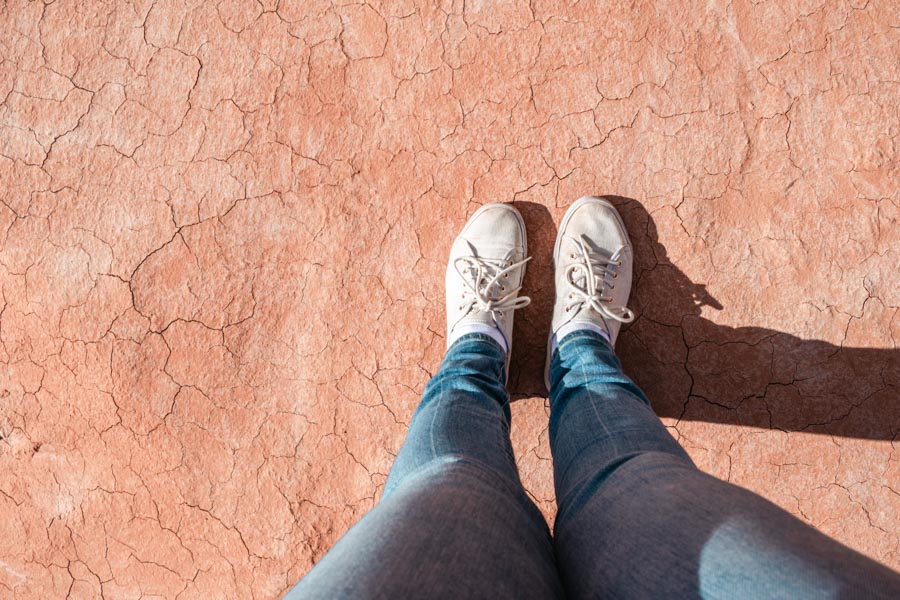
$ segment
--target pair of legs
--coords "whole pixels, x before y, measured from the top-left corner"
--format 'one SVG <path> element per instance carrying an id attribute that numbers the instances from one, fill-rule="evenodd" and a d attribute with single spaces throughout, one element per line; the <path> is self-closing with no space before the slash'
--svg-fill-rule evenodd
<path id="1" fill-rule="evenodd" d="M 468 229 L 467 253 L 454 272 L 470 281 L 460 294 L 448 269 L 448 333 L 452 342 L 440 369 L 427 386 L 377 506 L 349 531 L 289 594 L 291 598 L 900 598 L 900 576 L 827 537 L 757 495 L 700 472 L 655 415 L 642 391 L 624 374 L 612 348 L 619 327 L 610 320 L 629 318 L 621 282 L 630 280 L 630 271 L 615 272 L 615 265 L 628 267 L 630 246 L 612 207 L 591 201 L 579 207 L 588 213 L 565 218 L 559 234 L 577 232 L 570 245 L 556 244 L 557 300 L 548 373 L 551 409 L 549 428 L 558 511 L 553 535 L 520 483 L 509 438 L 510 410 L 505 384 L 512 327 L 509 312 L 523 304 L 516 301 L 525 247 L 511 243 L 486 251 L 498 239 L 516 240 L 515 223 L 495 215 L 482 234 Z"/>
<path id="2" fill-rule="evenodd" d="M 594 332 L 576 331 L 563 338 L 552 359 L 550 436 L 558 509 L 553 538 L 543 518 L 520 484 L 509 439 L 510 410 L 505 385 L 505 352 L 493 339 L 481 334 L 469 334 L 456 341 L 426 389 L 378 505 L 351 529 L 296 587 L 289 598 L 798 598 L 900 598 L 898 575 L 834 541 L 759 496 L 700 472 L 657 418 L 643 393 L 624 375 L 608 342 Z"/>

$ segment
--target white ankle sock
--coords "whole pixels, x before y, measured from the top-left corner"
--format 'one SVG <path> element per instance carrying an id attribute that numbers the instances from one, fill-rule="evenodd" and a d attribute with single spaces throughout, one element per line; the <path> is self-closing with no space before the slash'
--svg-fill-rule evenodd
<path id="1" fill-rule="evenodd" d="M 550 355 L 552 356 L 561 340 L 567 335 L 575 331 L 582 330 L 588 330 L 600 334 L 608 343 L 610 340 L 609 334 L 602 326 L 589 322 L 569 322 L 560 327 L 552 336 L 551 341 Z"/>
<path id="2" fill-rule="evenodd" d="M 504 350 L 504 352 L 509 353 L 508 343 L 498 328 L 489 325 L 474 323 L 476 324 L 461 325 L 454 328 L 448 336 L 447 345 L 448 349 L 457 339 L 464 335 L 472 333 L 479 333 L 487 335 L 496 341 Z"/>

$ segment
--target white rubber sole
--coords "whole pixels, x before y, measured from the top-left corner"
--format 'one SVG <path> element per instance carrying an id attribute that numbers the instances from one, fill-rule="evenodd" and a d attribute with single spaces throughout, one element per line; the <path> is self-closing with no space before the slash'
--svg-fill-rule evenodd
<path id="1" fill-rule="evenodd" d="M 571 218 L 578 209 L 588 204 L 593 204 L 603 206 L 612 210 L 623 233 L 628 246 L 632 246 L 628 236 L 627 229 L 618 211 L 612 203 L 600 197 L 588 196 L 584 196 L 579 199 L 568 208 L 561 222 L 558 232 L 554 247 L 553 256 L 554 284 L 555 286 L 555 271 L 559 253 L 563 237 L 563 233 L 566 229 Z M 550 391 L 550 381 L 549 376 L 550 364 L 552 359 L 551 350 L 553 333 L 551 325 L 551 330 L 548 336 L 544 376 L 545 387 Z M 555 308 L 556 297 L 553 302 Z"/>

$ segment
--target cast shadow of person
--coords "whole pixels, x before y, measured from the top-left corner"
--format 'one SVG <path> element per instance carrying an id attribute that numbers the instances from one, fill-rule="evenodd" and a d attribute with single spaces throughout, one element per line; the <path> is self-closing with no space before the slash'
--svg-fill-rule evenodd
<path id="1" fill-rule="evenodd" d="M 629 305 L 638 317 L 622 329 L 616 348 L 625 370 L 646 392 L 658 415 L 685 421 L 698 421 L 879 440 L 893 440 L 900 432 L 900 349 L 840 347 L 823 341 L 802 339 L 786 333 L 753 326 L 733 327 L 719 325 L 703 317 L 703 307 L 726 311 L 707 291 L 705 284 L 693 282 L 668 259 L 666 249 L 660 244 L 653 218 L 640 203 L 630 198 L 606 196 L 620 211 L 635 249 L 634 283 Z M 536 203 L 514 202 L 527 222 L 530 260 L 523 290 L 532 297 L 532 304 L 517 314 L 515 341 L 509 384 L 511 399 L 548 395 L 543 383 L 544 357 L 554 298 L 552 252 L 557 229 L 548 208 Z"/>

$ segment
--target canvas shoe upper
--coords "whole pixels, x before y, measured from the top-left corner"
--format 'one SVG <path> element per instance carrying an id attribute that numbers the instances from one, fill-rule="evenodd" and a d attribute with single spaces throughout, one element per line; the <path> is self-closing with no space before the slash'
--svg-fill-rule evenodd
<path id="1" fill-rule="evenodd" d="M 487 333 L 504 347 L 507 353 L 507 367 L 512 343 L 514 311 L 529 304 L 530 298 L 518 295 L 524 279 L 527 248 L 526 231 L 521 215 L 515 208 L 506 204 L 494 203 L 483 206 L 471 216 L 452 245 L 446 273 L 446 285 L 447 343 L 448 347 L 463 334 L 474 332 Z"/>

